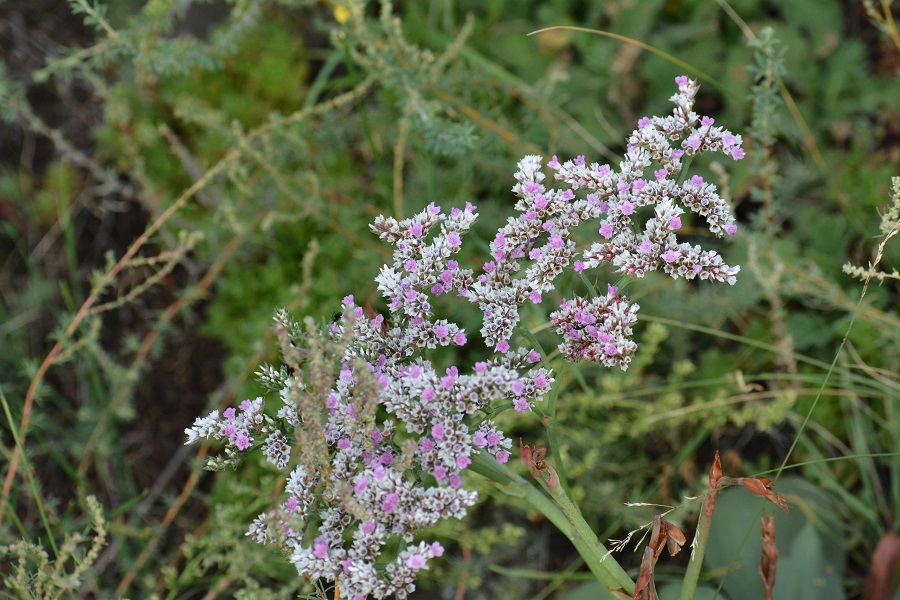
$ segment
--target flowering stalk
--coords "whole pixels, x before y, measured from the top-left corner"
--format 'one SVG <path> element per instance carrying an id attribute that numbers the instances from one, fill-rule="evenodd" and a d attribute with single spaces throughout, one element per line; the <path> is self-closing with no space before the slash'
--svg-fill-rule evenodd
<path id="1" fill-rule="evenodd" d="M 547 164 L 564 189 L 546 188 L 541 157 L 525 156 L 515 173 L 516 217 L 510 217 L 490 244 L 491 255 L 478 276 L 454 259 L 477 216 L 472 204 L 446 212 L 434 204 L 405 221 L 378 216 L 371 229 L 394 247 L 393 260 L 375 279 L 391 314 L 367 316 L 350 295 L 343 299 L 342 317 L 323 331 L 308 320 L 297 324 L 282 310 L 275 315 L 284 368 L 263 367 L 259 378 L 282 402 L 277 411 L 266 411 L 262 397 L 199 419 L 186 432 L 189 444 L 204 438 L 225 442 L 224 456 L 210 459 L 210 469 L 236 465 L 242 456 L 257 449 L 278 469 L 289 471 L 283 504 L 257 517 L 246 534 L 256 541 L 281 546 L 302 576 L 333 583 L 345 599 L 405 597 L 415 589 L 414 576 L 444 551 L 438 542 L 415 541 L 417 535 L 444 518 L 462 518 L 476 500 L 476 492 L 464 490 L 462 474 L 477 459 L 480 472 L 507 486 L 513 479 L 505 467 L 512 443 L 489 417 L 504 409 L 527 412 L 552 389 L 554 378 L 536 350 L 512 342 L 523 303 L 541 303 L 558 275 L 571 265 L 578 274 L 608 264 L 621 274 L 638 277 L 658 268 L 671 276 L 734 283 L 739 267 L 726 265 L 718 254 L 676 240 L 685 208 L 704 217 L 713 235 L 732 235 L 736 230 L 733 217 L 713 186 L 697 176 L 680 183 L 685 157 L 716 150 L 741 159 L 741 139 L 691 111 L 697 85 L 680 76 L 673 115 L 643 119 L 628 141 L 627 152 L 616 172 L 609 165 L 587 164 L 583 156 L 561 163 L 555 157 Z M 631 339 L 638 308 L 611 284 L 604 295 L 565 298 L 549 317 L 561 340 L 559 351 L 568 361 L 587 360 L 626 370 L 638 345 Z M 633 589 L 633 583 L 603 549 L 551 469 L 537 469 L 533 450 L 530 457 L 540 482 L 557 507 L 530 484 L 521 496 L 567 533 L 600 581 L 614 589 Z M 434 364 L 431 351 L 444 346 L 473 347 L 462 326 L 433 315 L 433 298 L 454 293 L 477 305 L 484 316 L 481 336 L 492 352 L 468 370 Z M 580 250 L 571 236 L 575 228 L 588 220 L 599 222 L 600 240 Z M 654 213 L 640 225 L 637 213 L 646 206 Z"/>

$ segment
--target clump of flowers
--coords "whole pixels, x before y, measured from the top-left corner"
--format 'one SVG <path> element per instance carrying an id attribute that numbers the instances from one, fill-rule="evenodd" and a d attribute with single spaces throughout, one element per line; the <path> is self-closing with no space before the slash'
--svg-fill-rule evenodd
<path id="1" fill-rule="evenodd" d="M 209 459 L 211 469 L 236 465 L 242 455 L 258 449 L 276 468 L 289 471 L 283 504 L 257 517 L 247 533 L 255 542 L 280 544 L 300 574 L 313 580 L 333 582 L 347 599 L 405 597 L 415 589 L 414 576 L 444 551 L 438 542 L 415 542 L 416 536 L 443 518 L 461 518 L 476 500 L 475 492 L 464 490 L 462 475 L 477 453 L 505 463 L 512 443 L 487 416 L 505 408 L 528 412 L 549 391 L 554 379 L 534 349 L 511 345 L 523 303 L 541 303 L 558 275 L 571 266 L 578 273 L 610 263 L 618 273 L 639 277 L 657 268 L 674 277 L 708 279 L 733 284 L 740 267 L 726 265 L 718 254 L 676 240 L 685 208 L 705 218 L 713 235 L 733 235 L 737 228 L 724 200 L 699 175 L 678 184 L 685 156 L 716 150 L 742 159 L 741 139 L 691 111 L 697 85 L 679 76 L 674 113 L 666 118 L 643 118 L 628 141 L 627 153 L 616 172 L 608 165 L 588 164 L 582 155 L 561 164 L 555 156 L 547 165 L 566 189 L 545 188 L 542 158 L 526 155 L 515 174 L 516 217 L 510 217 L 491 242 L 491 256 L 478 276 L 454 259 L 477 215 L 471 203 L 447 212 L 434 204 L 407 220 L 378 217 L 371 229 L 395 248 L 392 264 L 384 266 L 375 280 L 391 314 L 368 317 L 350 295 L 343 300 L 342 317 L 323 330 L 308 319 L 301 325 L 279 310 L 275 319 L 285 367 L 263 367 L 260 378 L 282 401 L 274 417 L 265 411 L 262 397 L 198 419 L 186 432 L 189 444 L 204 438 L 225 442 L 224 456 Z M 631 339 L 638 308 L 610 284 L 605 295 L 565 298 L 549 316 L 561 339 L 560 352 L 567 360 L 586 360 L 626 369 L 638 345 Z M 463 327 L 433 314 L 433 298 L 454 293 L 478 305 L 484 316 L 481 336 L 490 349 L 487 357 L 468 370 L 434 364 L 428 351 L 444 346 L 473 346 Z M 584 221 L 599 221 L 600 240 L 579 251 L 571 233 Z M 647 206 L 655 212 L 638 227 L 637 212 Z M 383 555 L 397 539 L 403 542 L 392 557 Z"/>

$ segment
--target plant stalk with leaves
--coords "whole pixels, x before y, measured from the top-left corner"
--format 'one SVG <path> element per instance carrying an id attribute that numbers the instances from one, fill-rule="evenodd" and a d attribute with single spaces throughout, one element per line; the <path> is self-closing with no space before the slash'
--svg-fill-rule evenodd
<path id="1" fill-rule="evenodd" d="M 288 472 L 284 503 L 258 517 L 247 532 L 254 540 L 281 546 L 301 575 L 317 582 L 331 582 L 346 599 L 405 597 L 415 589 L 414 576 L 444 551 L 439 543 L 414 540 L 441 519 L 463 517 L 478 495 L 464 488 L 462 474 L 476 460 L 480 471 L 504 485 L 523 483 L 502 470 L 512 444 L 492 419 L 504 409 L 541 412 L 539 403 L 555 383 L 548 361 L 534 348 L 516 344 L 523 304 L 541 304 L 558 276 L 570 266 L 580 275 L 609 263 L 621 275 L 639 278 L 656 269 L 675 277 L 733 284 L 740 267 L 727 265 L 718 253 L 677 240 L 686 209 L 704 218 L 714 236 L 734 235 L 737 228 L 726 201 L 698 174 L 688 178 L 683 170 L 691 156 L 718 151 L 742 159 L 741 138 L 692 112 L 697 84 L 680 76 L 672 115 L 642 119 L 628 140 L 627 153 L 616 169 L 578 157 L 562 163 L 554 157 L 547 165 L 562 188 L 547 188 L 540 156 L 525 156 L 515 173 L 516 217 L 509 217 L 490 243 L 491 256 L 478 276 L 454 260 L 478 215 L 471 204 L 447 212 L 434 204 L 404 221 L 379 216 L 371 229 L 395 247 L 392 264 L 383 267 L 376 280 L 391 315 L 367 316 L 351 295 L 343 299 L 343 317 L 321 331 L 309 319 L 301 325 L 280 310 L 275 320 L 285 366 L 263 368 L 261 379 L 283 404 L 274 415 L 267 413 L 263 397 L 199 419 L 186 431 L 189 443 L 208 437 L 226 442 L 225 456 L 209 460 L 211 469 L 235 465 L 245 454 L 258 450 L 277 468 Z M 550 315 L 564 359 L 627 368 L 638 345 L 631 339 L 639 308 L 611 284 L 601 296 L 590 284 L 590 296 L 565 298 Z M 521 496 L 569 535 L 595 575 L 613 593 L 636 593 L 634 583 L 597 540 L 539 447 L 522 446 L 522 457 L 552 501 L 533 489 Z M 463 327 L 433 314 L 433 299 L 452 293 L 477 305 L 483 315 L 481 334 L 489 354 L 468 372 L 454 365 L 439 366 L 430 356 L 441 346 L 473 347 Z M 585 222 L 599 223 L 600 240 L 581 250 L 571 234 Z M 639 221 L 642 209 L 652 210 L 651 216 Z"/>

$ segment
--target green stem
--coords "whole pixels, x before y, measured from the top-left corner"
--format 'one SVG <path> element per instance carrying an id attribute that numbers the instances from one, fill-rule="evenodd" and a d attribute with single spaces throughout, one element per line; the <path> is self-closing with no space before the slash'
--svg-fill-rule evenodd
<path id="1" fill-rule="evenodd" d="M 502 492 L 521 499 L 540 512 L 570 540 L 597 580 L 609 590 L 623 589 L 629 595 L 633 593 L 634 583 L 628 575 L 597 538 L 595 534 L 583 517 L 577 506 L 569 497 L 562 486 L 557 485 L 555 490 L 551 490 L 542 478 L 540 483 L 550 496 L 546 494 L 510 469 L 501 465 L 490 455 L 478 454 L 469 468 L 493 481 Z M 610 591 L 611 597 L 618 597 Z"/>
<path id="2" fill-rule="evenodd" d="M 571 499 L 563 486 L 559 485 L 552 489 L 546 484 L 550 474 L 544 471 L 540 480 L 541 485 L 549 493 L 573 529 L 574 537 L 569 535 L 583 559 L 600 582 L 610 591 L 620 589 L 631 595 L 634 591 L 634 583 L 628 575 L 598 538 L 583 516 L 577 504 Z"/>
<path id="3" fill-rule="evenodd" d="M 697 529 L 694 539 L 691 545 L 692 549 L 691 557 L 686 570 L 680 593 L 679 600 L 693 600 L 700 576 L 716 500 L 718 495 L 718 491 L 713 491 L 704 501 L 701 511 Z"/>

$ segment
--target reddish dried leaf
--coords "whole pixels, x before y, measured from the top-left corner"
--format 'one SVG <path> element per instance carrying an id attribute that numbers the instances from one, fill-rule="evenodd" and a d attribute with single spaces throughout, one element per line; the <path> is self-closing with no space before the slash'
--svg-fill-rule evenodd
<path id="1" fill-rule="evenodd" d="M 897 586 L 896 582 L 900 581 L 900 536 L 890 530 L 883 535 L 876 548 L 872 557 L 870 569 L 863 596 L 864 600 L 888 600 L 893 597 Z"/>
<path id="2" fill-rule="evenodd" d="M 533 446 L 533 456 L 536 464 L 539 468 L 543 468 L 542 465 L 547 454 L 547 448 L 544 446 Z"/>
<path id="3" fill-rule="evenodd" d="M 771 481 L 765 478 L 749 477 L 741 477 L 735 479 L 735 484 L 744 486 L 753 493 L 764 497 L 784 510 L 788 512 L 788 506 L 786 500 L 778 494 L 769 489 L 773 485 Z"/>
<path id="4" fill-rule="evenodd" d="M 663 521 L 662 517 L 660 515 L 656 515 L 653 520 L 653 524 L 651 530 L 651 534 L 648 547 L 653 550 L 653 561 L 655 562 L 661 554 L 662 548 L 665 544 L 666 533 L 662 525 Z"/>
<path id="5" fill-rule="evenodd" d="M 665 527 L 667 536 L 666 546 L 671 557 L 680 552 L 686 541 L 686 537 L 682 531 L 676 526 L 663 519 L 663 523 Z"/>
<path id="6" fill-rule="evenodd" d="M 520 437 L 519 451 L 520 449 L 520 456 L 526 466 L 530 468 L 534 466 L 533 453 L 534 445 L 531 443 L 527 444 L 523 444 Z"/>
<path id="7" fill-rule="evenodd" d="M 654 556 L 654 550 L 649 546 L 645 548 L 641 567 L 641 571 L 635 583 L 635 590 L 632 599 L 637 600 L 644 598 L 649 598 L 653 578 Z"/>
<path id="8" fill-rule="evenodd" d="M 540 473 L 534 458 L 535 449 L 533 443 L 523 445 L 521 438 L 520 439 L 520 455 L 523 462 L 528 468 L 534 478 L 540 478 Z"/>
<path id="9" fill-rule="evenodd" d="M 715 489 L 717 486 L 719 478 L 723 475 L 720 456 L 718 451 L 716 451 L 713 464 L 710 470 L 709 475 L 709 482 L 710 488 Z"/>
<path id="10" fill-rule="evenodd" d="M 545 468 L 549 475 L 549 477 L 546 482 L 547 486 L 550 490 L 555 490 L 560 487 L 560 483 L 559 476 L 555 469 L 551 466 L 549 464 L 543 463 Z"/>
<path id="11" fill-rule="evenodd" d="M 773 592 L 775 583 L 777 565 L 778 553 L 775 543 L 775 529 L 774 516 L 768 517 L 763 516 L 761 527 L 761 543 L 762 549 L 760 567 L 760 576 L 762 577 L 764 585 L 764 600 L 774 600 Z"/>
<path id="12" fill-rule="evenodd" d="M 773 481 L 765 477 L 761 476 L 757 476 L 756 479 L 757 479 L 768 489 L 773 489 L 775 485 Z"/>

